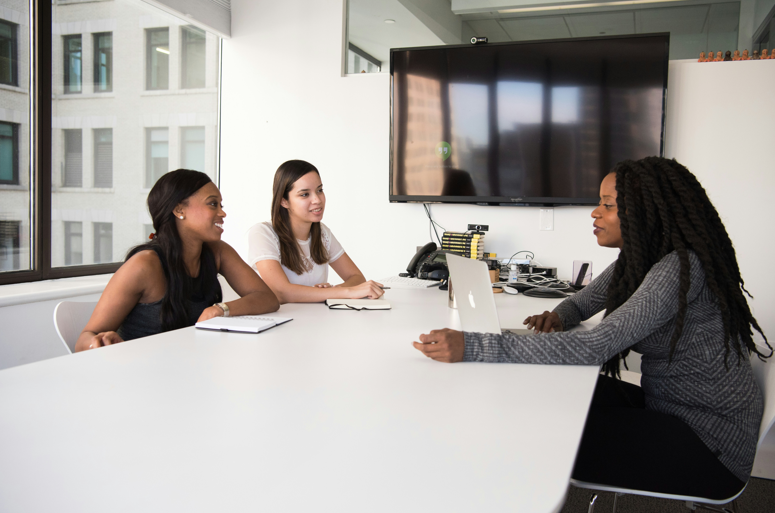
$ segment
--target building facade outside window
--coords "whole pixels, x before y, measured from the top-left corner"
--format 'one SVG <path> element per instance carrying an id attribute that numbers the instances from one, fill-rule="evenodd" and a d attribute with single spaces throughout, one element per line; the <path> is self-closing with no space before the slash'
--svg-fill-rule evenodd
<path id="1" fill-rule="evenodd" d="M 65 151 L 63 169 L 63 187 L 83 187 L 83 169 L 82 130 L 78 129 L 68 129 L 63 131 L 64 135 L 64 149 Z"/>
<path id="2" fill-rule="evenodd" d="M 68 35 L 63 37 L 64 59 L 64 93 L 82 93 L 82 41 L 80 33 L 79 35 Z"/>
<path id="3" fill-rule="evenodd" d="M 15 185 L 19 183 L 19 171 L 18 173 L 19 155 L 18 124 L 12 123 L 0 122 L 0 184 Z"/>
<path id="4" fill-rule="evenodd" d="M 187 169 L 201 171 L 205 171 L 205 127 L 185 127 L 181 129 L 181 167 Z"/>
<path id="5" fill-rule="evenodd" d="M 112 223 L 97 222 L 93 224 L 94 263 L 108 263 L 113 262 L 113 228 Z"/>
<path id="6" fill-rule="evenodd" d="M 164 90 L 169 89 L 169 62 L 170 58 L 169 41 L 169 28 L 155 28 L 146 30 L 147 49 L 146 52 L 146 88 L 149 90 Z"/>
<path id="7" fill-rule="evenodd" d="M 20 232 L 21 221 L 6 221 L 4 220 L 0 222 L 0 272 L 18 270 L 21 264 L 20 251 L 21 247 Z"/>
<path id="8" fill-rule="evenodd" d="M 113 132 L 112 128 L 105 128 L 103 129 L 94 129 L 93 147 L 94 151 L 93 159 L 94 165 L 94 188 L 113 188 Z"/>
<path id="9" fill-rule="evenodd" d="M 64 224 L 64 265 L 68 266 L 73 265 L 79 265 L 83 264 L 83 222 L 66 222 Z"/>
<path id="10" fill-rule="evenodd" d="M 206 35 L 204 31 L 195 27 L 183 27 L 181 33 L 181 43 L 182 51 L 181 60 L 182 64 L 181 69 L 181 87 L 185 89 L 205 87 L 206 69 Z"/>
<path id="11" fill-rule="evenodd" d="M 209 33 L 183 31 L 191 23 L 144 2 L 133 0 L 90 1 L 78 0 L 55 0 L 50 3 L 36 1 L 42 20 L 41 30 L 30 32 L 28 4 L 21 0 L 11 0 L 11 8 L 0 8 L 0 78 L 8 78 L 8 63 L 13 64 L 11 46 L 15 45 L 18 85 L 0 84 L 0 223 L 0 284 L 115 271 L 130 248 L 147 240 L 151 222 L 146 205 L 149 189 L 161 175 L 188 163 L 208 174 L 217 184 L 217 135 L 220 38 Z M 37 143 L 30 122 L 30 78 L 35 70 L 39 78 L 51 72 L 50 91 L 42 91 L 38 104 L 46 117 L 35 117 L 39 127 L 50 129 L 50 150 L 39 149 L 43 157 L 35 161 L 42 167 L 33 173 L 30 165 Z M 30 69 L 31 38 L 44 36 L 41 56 L 34 70 Z M 205 87 L 182 89 L 196 83 L 195 76 L 205 70 Z M 183 77 L 183 58 L 189 64 L 198 62 L 199 70 L 189 65 Z M 205 128 L 185 134 L 182 128 Z M 190 51 L 183 52 L 183 37 Z M 202 151 L 202 134 L 208 134 Z M 33 182 L 38 177 L 45 177 L 40 184 Z"/>
<path id="12" fill-rule="evenodd" d="M 151 188 L 162 175 L 169 171 L 169 132 L 168 128 L 146 128 L 146 179 L 145 184 L 146 188 Z"/>
<path id="13" fill-rule="evenodd" d="M 0 20 L 0 83 L 13 86 L 18 86 L 18 63 L 17 50 L 18 25 L 4 20 Z"/>
<path id="14" fill-rule="evenodd" d="M 94 92 L 108 92 L 112 91 L 112 71 L 113 67 L 112 56 L 112 32 L 106 32 L 104 33 L 97 33 L 93 34 L 93 46 L 94 68 L 93 72 L 94 82 Z"/>

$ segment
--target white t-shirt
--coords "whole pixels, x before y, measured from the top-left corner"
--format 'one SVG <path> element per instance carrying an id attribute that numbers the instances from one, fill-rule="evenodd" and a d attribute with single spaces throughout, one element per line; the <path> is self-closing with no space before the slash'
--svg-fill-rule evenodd
<path id="1" fill-rule="evenodd" d="M 249 265 L 258 272 L 255 266 L 257 262 L 270 259 L 279 262 L 290 283 L 309 286 L 328 282 L 328 264 L 317 264 L 310 258 L 310 239 L 305 241 L 297 240 L 302 252 L 308 271 L 300 275 L 289 269 L 281 263 L 280 243 L 277 235 L 269 222 L 263 222 L 255 225 L 249 230 L 248 237 L 249 246 L 248 253 Z M 320 222 L 322 241 L 329 255 L 329 263 L 333 263 L 346 252 L 327 226 Z"/>

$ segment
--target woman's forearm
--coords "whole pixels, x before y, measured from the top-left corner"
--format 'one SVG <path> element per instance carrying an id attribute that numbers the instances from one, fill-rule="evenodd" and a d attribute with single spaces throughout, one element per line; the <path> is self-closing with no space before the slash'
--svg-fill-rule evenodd
<path id="1" fill-rule="evenodd" d="M 254 315 L 275 312 L 279 309 L 280 303 L 274 293 L 270 290 L 258 291 L 250 293 L 236 300 L 225 303 L 229 308 L 229 312 L 230 316 L 247 315 Z"/>
<path id="2" fill-rule="evenodd" d="M 362 274 L 358 273 L 351 276 L 342 283 L 335 286 L 336 287 L 350 287 L 358 285 L 366 282 L 365 278 Z"/>

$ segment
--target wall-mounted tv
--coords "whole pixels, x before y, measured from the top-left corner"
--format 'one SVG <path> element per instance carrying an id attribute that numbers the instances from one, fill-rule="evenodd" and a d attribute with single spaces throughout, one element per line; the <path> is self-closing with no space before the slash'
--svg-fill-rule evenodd
<path id="1" fill-rule="evenodd" d="M 662 154 L 669 47 L 669 33 L 632 36 L 392 49 L 390 61 L 391 87 L 390 202 L 441 202 L 498 205 L 586 205 L 598 203 L 599 183 L 618 161 Z"/>

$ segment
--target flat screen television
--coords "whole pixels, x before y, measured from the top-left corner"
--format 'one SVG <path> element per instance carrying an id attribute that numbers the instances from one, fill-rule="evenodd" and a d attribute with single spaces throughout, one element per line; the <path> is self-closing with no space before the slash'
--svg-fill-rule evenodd
<path id="1" fill-rule="evenodd" d="M 668 67 L 669 33 L 630 36 L 396 49 L 391 50 L 390 202 L 436 202 L 499 205 L 589 205 L 598 203 L 600 181 L 619 161 L 663 154 L 664 122 Z"/>

